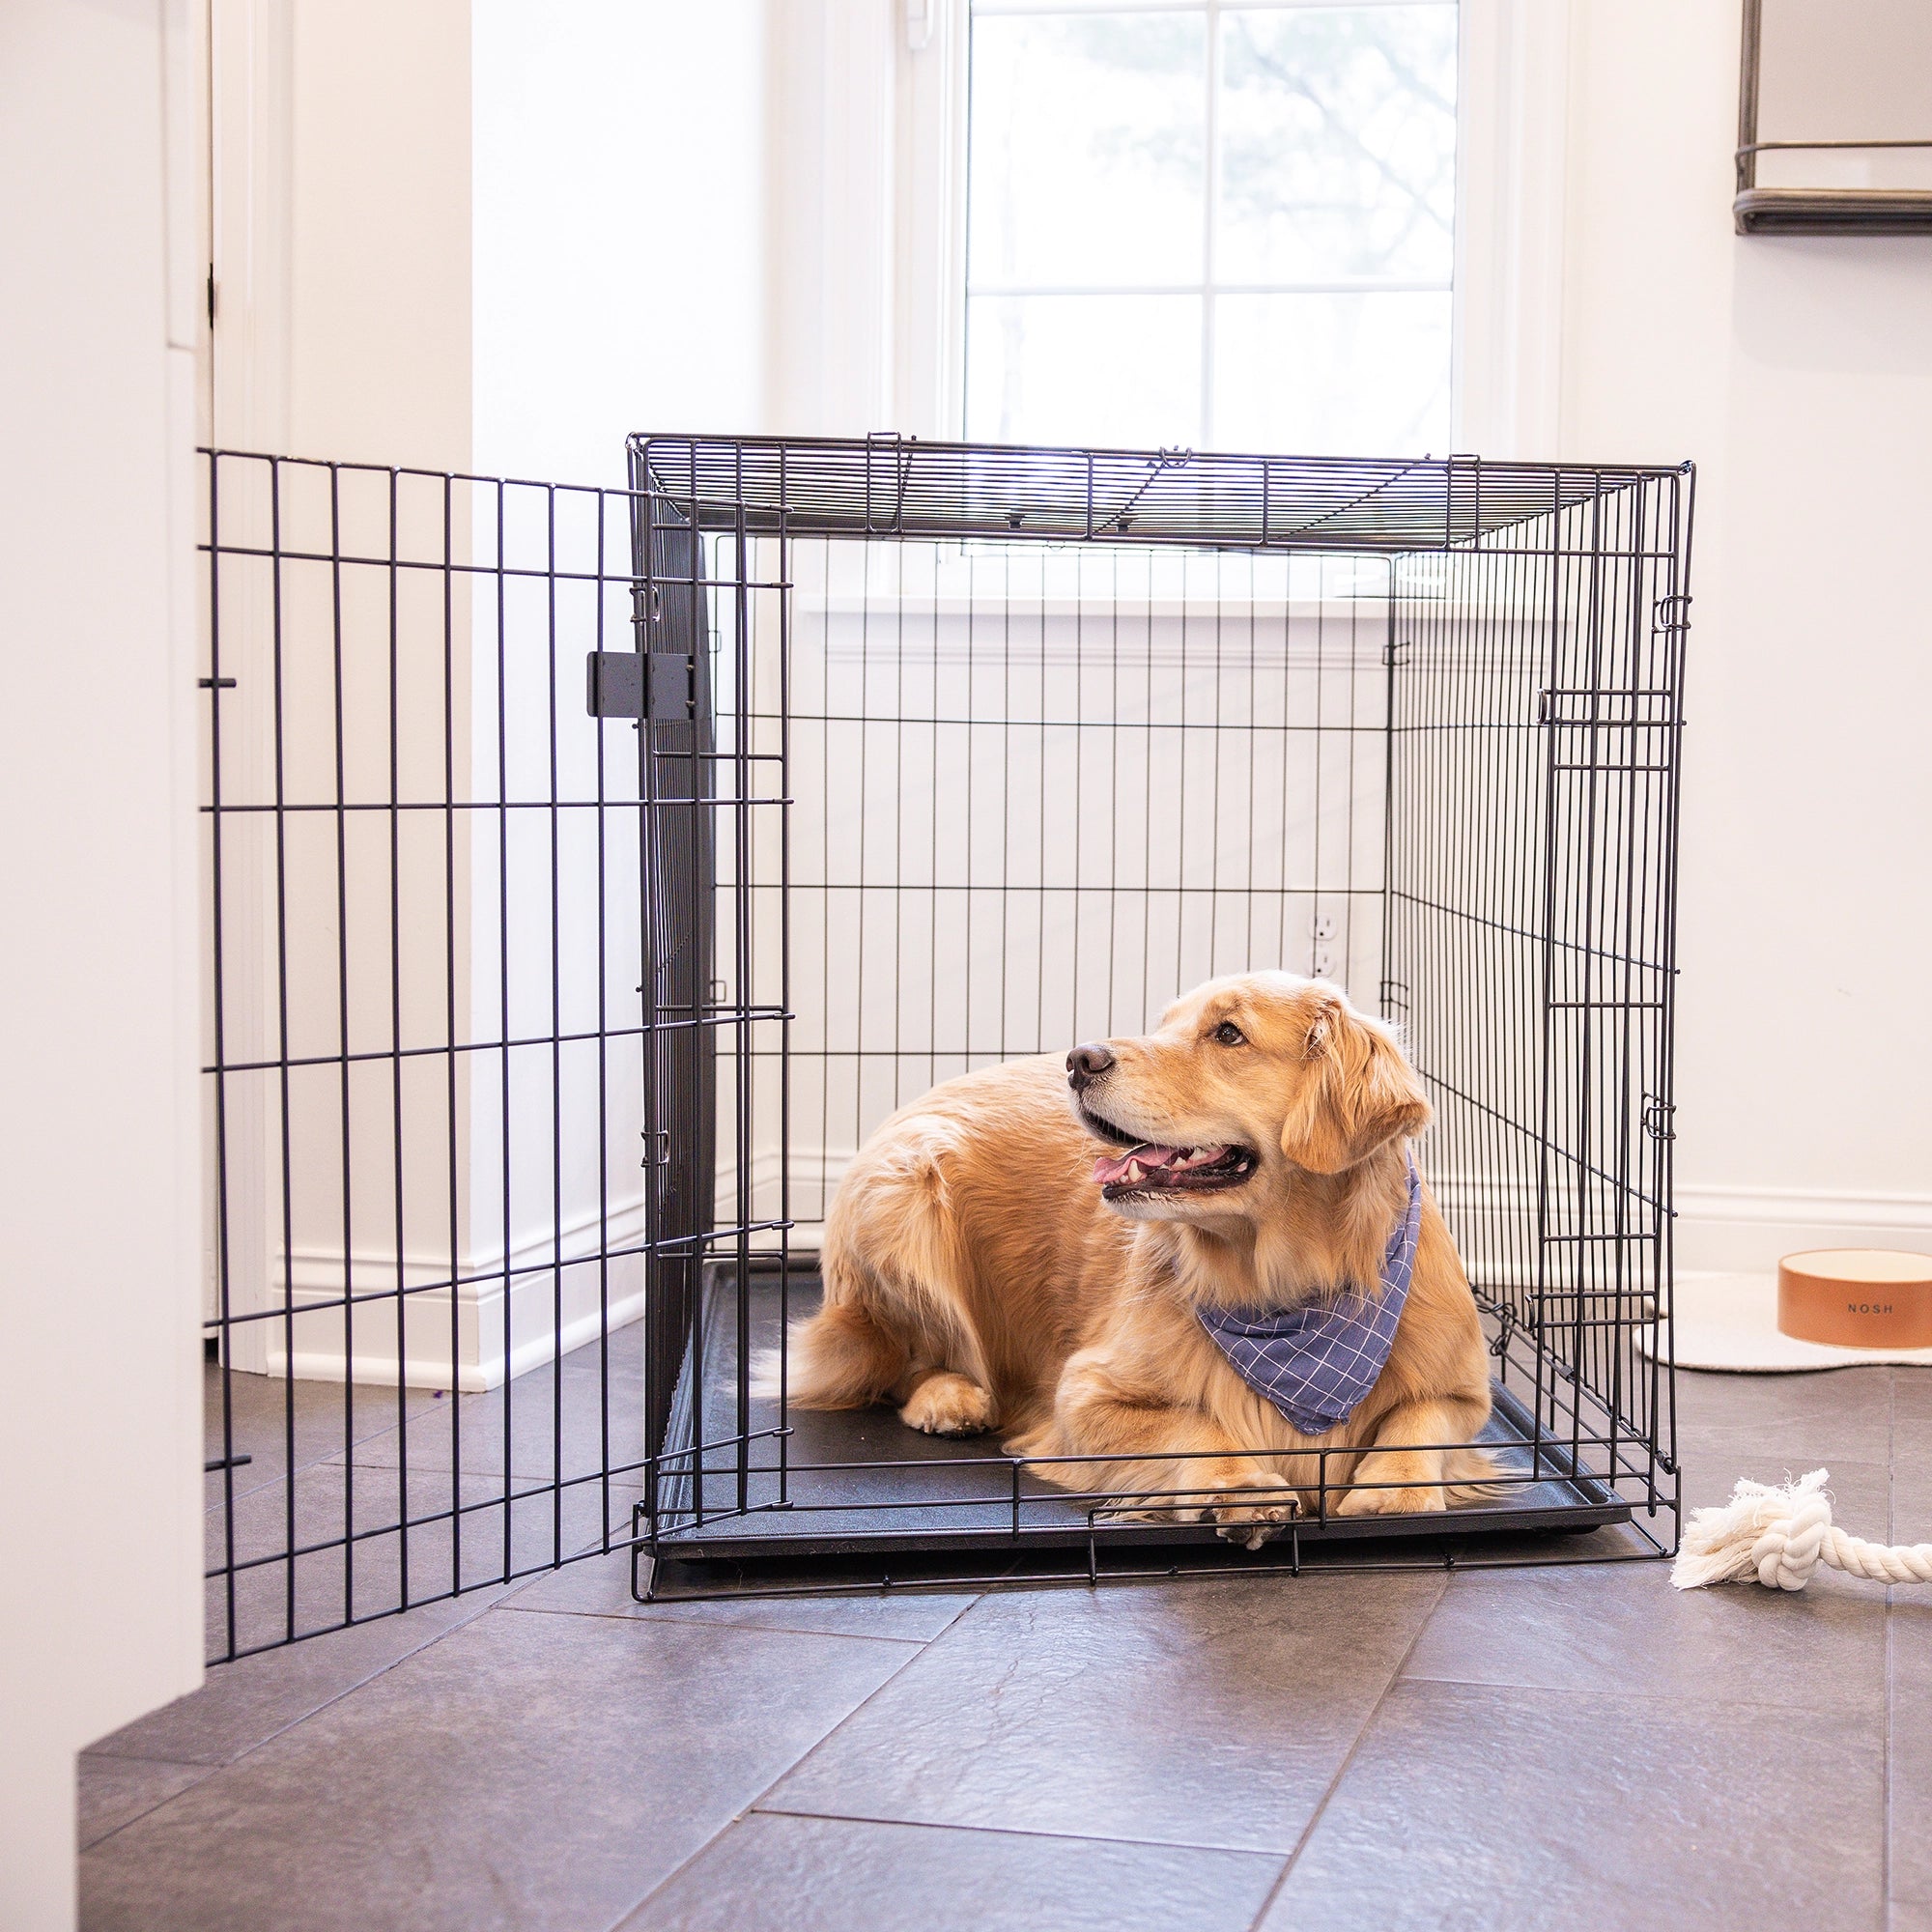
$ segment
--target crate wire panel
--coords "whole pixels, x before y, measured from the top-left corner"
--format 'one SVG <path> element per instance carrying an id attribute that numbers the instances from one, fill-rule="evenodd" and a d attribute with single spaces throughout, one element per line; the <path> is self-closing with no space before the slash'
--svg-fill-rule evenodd
<path id="1" fill-rule="evenodd" d="M 1406 560 L 1397 580 L 1391 740 L 1388 1010 L 1406 1025 L 1437 1108 L 1430 1168 L 1480 1295 L 1504 1334 L 1529 1338 L 1530 1401 L 1538 1427 L 1578 1458 L 1593 1440 L 1606 1468 L 1641 1476 L 1647 1492 L 1674 1493 L 1667 1347 L 1651 1339 L 1670 1288 L 1671 1003 L 1674 989 L 1675 822 L 1683 649 L 1687 627 L 1688 483 L 1668 477 L 1548 513 L 1520 527 L 1508 555 L 1472 548 Z M 1471 996 L 1483 996 L 1481 1024 L 1469 1024 Z"/>
<path id="2" fill-rule="evenodd" d="M 1072 554 L 1026 541 L 964 551 L 921 537 L 889 543 L 802 538 L 791 542 L 790 1133 L 783 1147 L 796 1222 L 816 1225 L 838 1174 L 879 1120 L 945 1078 L 1024 1054 L 1064 1053 L 1072 1041 L 1138 1030 L 1180 990 L 1258 960 L 1371 979 L 1379 938 L 1378 871 L 1384 771 L 1384 568 L 1372 565 L 1366 591 L 1354 569 L 1319 561 L 1294 587 L 1280 564 L 1116 549 Z"/>
<path id="3" fill-rule="evenodd" d="M 632 483 L 655 479 L 668 499 L 691 505 L 705 527 L 831 537 L 1024 538 L 1061 542 L 1122 542 L 1285 554 L 1294 551 L 1397 554 L 1504 541 L 1507 532 L 1548 514 L 1682 472 L 1641 468 L 1487 463 L 1471 456 L 1415 460 L 1059 448 L 923 441 L 887 434 L 867 439 L 634 437 Z"/>
<path id="4" fill-rule="evenodd" d="M 780 821 L 720 862 L 718 928 L 740 928 L 738 1001 L 778 1023 L 720 1036 L 720 1183 L 737 1202 L 712 1244 L 680 1393 L 639 1519 L 642 1548 L 677 1559 L 959 1548 L 1009 1565 L 1015 1547 L 1211 1539 L 1212 1531 L 1122 1521 L 1119 1497 L 1070 1497 L 990 1447 L 911 1436 L 883 1409 L 857 1419 L 809 1414 L 753 1393 L 752 1357 L 782 1354 L 785 1319 L 814 1304 L 816 1230 L 844 1163 L 888 1114 L 952 1073 L 1152 1024 L 1170 998 L 1211 974 L 1267 965 L 1327 976 L 1406 1026 L 1439 1119 L 1425 1158 L 1468 1263 L 1499 1369 L 1494 1440 L 1510 1476 L 1506 1506 L 1420 1520 L 1339 1523 L 1323 1505 L 1297 1539 L 1646 1520 L 1673 1547 L 1676 1492 L 1668 1374 L 1669 1031 L 1677 749 L 1690 504 L 1688 469 L 1221 457 L 820 440 L 635 438 L 633 489 L 706 536 L 718 715 L 782 772 Z"/>
<path id="5" fill-rule="evenodd" d="M 627 492 L 205 451 L 202 498 L 208 628 L 204 834 L 212 1001 L 205 1039 L 215 1189 L 208 1216 L 210 1656 L 226 1659 L 542 1569 L 623 1539 L 682 1361 L 699 1243 L 712 1237 L 710 906 L 709 686 L 692 677 L 687 717 L 642 736 L 585 716 L 585 654 L 637 643 L 636 503 Z M 668 526 L 652 539 L 666 570 L 694 540 Z M 668 618 L 694 639 L 705 626 L 687 607 Z"/>

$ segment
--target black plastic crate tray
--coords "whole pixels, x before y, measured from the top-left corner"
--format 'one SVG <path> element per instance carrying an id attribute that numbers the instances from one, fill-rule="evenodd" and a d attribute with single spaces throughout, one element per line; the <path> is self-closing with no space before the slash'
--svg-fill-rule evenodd
<path id="1" fill-rule="evenodd" d="M 777 1399 L 752 1395 L 740 1435 L 739 1311 L 735 1268 L 711 1268 L 697 1347 L 687 1355 L 657 1487 L 656 1536 L 646 1513 L 639 1532 L 663 1556 L 690 1562 L 850 1557 L 892 1551 L 984 1551 L 1006 1565 L 1015 1548 L 1080 1550 L 1095 1546 L 1226 1546 L 1213 1524 L 1125 1520 L 1043 1480 L 1002 1452 L 997 1435 L 953 1440 L 911 1432 L 889 1407 L 829 1412 L 781 1408 Z M 1608 1459 L 1603 1445 L 1574 1458 L 1569 1442 L 1546 1433 L 1537 1446 L 1530 1411 L 1513 1390 L 1496 1383 L 1492 1415 L 1481 1437 L 1518 1481 L 1482 1502 L 1426 1515 L 1304 1518 L 1294 1526 L 1297 1543 L 1482 1536 L 1529 1530 L 1578 1530 L 1630 1521 L 1633 1505 L 1589 1465 Z M 741 1322 L 753 1360 L 777 1344 L 781 1286 L 775 1272 L 751 1274 Z M 794 1318 L 815 1307 L 820 1291 L 816 1274 L 793 1272 L 783 1296 Z M 694 1450 L 695 1386 L 702 1374 L 702 1454 Z"/>

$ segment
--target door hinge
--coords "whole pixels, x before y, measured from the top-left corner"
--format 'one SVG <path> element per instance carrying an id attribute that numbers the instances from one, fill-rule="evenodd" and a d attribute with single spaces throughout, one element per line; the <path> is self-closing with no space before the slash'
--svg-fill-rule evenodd
<path id="1" fill-rule="evenodd" d="M 586 656 L 586 710 L 594 718 L 687 722 L 696 715 L 696 660 L 687 652 L 593 651 Z"/>

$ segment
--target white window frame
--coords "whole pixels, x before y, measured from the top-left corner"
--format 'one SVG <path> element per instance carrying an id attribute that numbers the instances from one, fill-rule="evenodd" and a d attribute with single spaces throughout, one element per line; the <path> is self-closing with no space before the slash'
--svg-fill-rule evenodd
<path id="1" fill-rule="evenodd" d="M 1565 235 L 1572 47 L 1570 0 L 1460 0 L 1457 204 L 1452 328 L 1452 426 L 1456 449 L 1497 459 L 1550 460 L 1566 454 L 1561 407 Z"/>
<path id="2" fill-rule="evenodd" d="M 1221 19 L 1229 14 L 1284 13 L 1349 6 L 1364 10 L 1416 4 L 1416 0 L 1114 0 L 1101 11 L 1127 13 L 1185 12 L 1203 20 L 1205 27 L 1204 155 L 1206 171 L 1200 268 L 1194 279 L 1057 286 L 1042 283 L 973 284 L 962 248 L 960 300 L 965 304 L 971 298 L 1066 294 L 1092 297 L 1153 295 L 1190 296 L 1199 301 L 1200 362 L 1198 418 L 1203 427 L 1214 425 L 1219 297 L 1344 294 L 1451 294 L 1453 279 L 1408 276 L 1376 280 L 1353 277 L 1283 278 L 1266 276 L 1236 284 L 1221 279 L 1216 255 L 1220 186 L 1217 178 L 1218 121 L 1223 99 Z M 1027 18 L 1069 14 L 1063 0 L 969 0 L 960 11 L 984 16 Z M 1227 440 L 1210 428 L 1206 446 L 1227 448 Z"/>
<path id="3" fill-rule="evenodd" d="M 962 434 L 964 366 L 968 0 L 787 0 L 777 14 L 768 84 L 774 89 L 774 423 L 789 431 L 850 434 L 865 429 L 952 440 Z M 1452 447 L 1500 459 L 1560 456 L 1564 214 L 1571 49 L 1571 0 L 1460 0 L 1457 196 L 1452 313 Z"/>
<path id="4" fill-rule="evenodd" d="M 955 439 L 963 433 L 966 309 L 966 247 L 970 14 L 968 0 L 901 0 L 904 18 L 897 57 L 897 194 L 895 206 L 894 428 L 927 437 Z"/>

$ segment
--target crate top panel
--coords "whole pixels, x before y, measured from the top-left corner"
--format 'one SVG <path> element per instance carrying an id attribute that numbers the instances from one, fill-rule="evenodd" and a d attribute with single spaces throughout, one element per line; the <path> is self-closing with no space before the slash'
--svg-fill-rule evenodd
<path id="1" fill-rule="evenodd" d="M 1465 455 L 1412 460 L 1063 448 L 929 441 L 890 437 L 832 439 L 640 435 L 632 437 L 633 487 L 664 498 L 681 521 L 695 511 L 702 527 L 849 537 L 955 536 L 1182 545 L 1212 548 L 1418 552 L 1464 547 L 1535 519 L 1662 479 L 1687 477 L 1690 467 L 1494 462 Z"/>

